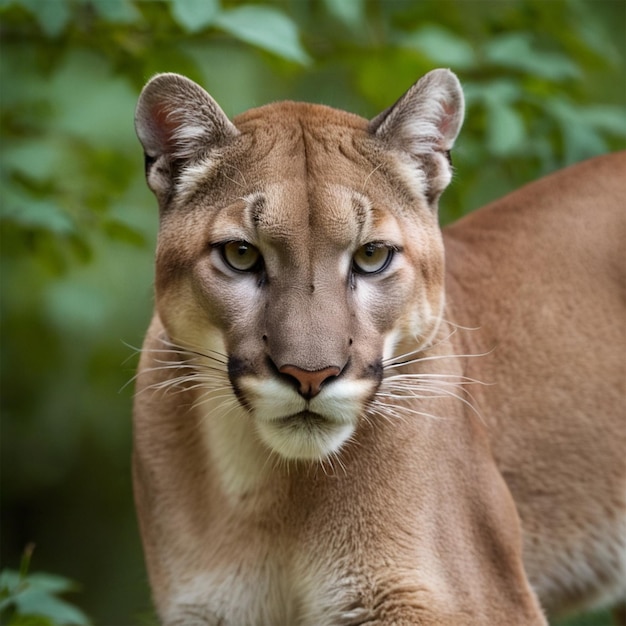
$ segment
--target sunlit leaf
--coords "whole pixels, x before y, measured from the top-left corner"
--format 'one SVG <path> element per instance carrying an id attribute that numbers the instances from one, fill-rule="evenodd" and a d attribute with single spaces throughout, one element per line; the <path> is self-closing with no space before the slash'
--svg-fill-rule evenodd
<path id="1" fill-rule="evenodd" d="M 513 107 L 500 100 L 492 100 L 487 103 L 487 141 L 490 152 L 497 156 L 503 156 L 515 153 L 523 144 L 525 136 L 525 128 L 522 119 Z"/>
<path id="2" fill-rule="evenodd" d="M 19 572 L 6 569 L 0 572 L 0 595 L 4 597 L 15 593 L 19 587 L 21 578 Z M 6 603 L 4 600 L 0 604 L 0 608 L 6 607 Z"/>
<path id="3" fill-rule="evenodd" d="M 66 0 L 20 0 L 20 4 L 28 8 L 36 18 L 40 27 L 47 36 L 54 37 L 60 35 L 68 23 L 71 17 L 71 11 Z"/>
<path id="4" fill-rule="evenodd" d="M 281 57 L 305 65 L 310 63 L 310 59 L 300 43 L 296 24 L 282 12 L 269 6 L 246 5 L 233 9 L 219 12 L 214 23 L 220 28 L 238 39 L 257 46 Z"/>
<path id="5" fill-rule="evenodd" d="M 402 45 L 414 48 L 426 54 L 434 63 L 457 69 L 466 69 L 472 67 L 476 64 L 476 55 L 470 42 L 446 29 L 438 26 L 428 25 L 406 34 L 402 35 L 398 42 Z"/>
<path id="6" fill-rule="evenodd" d="M 52 200 L 30 197 L 25 194 L 11 188 L 11 192 L 3 203 L 0 215 L 3 220 L 10 220 L 23 226 L 39 228 L 55 233 L 65 235 L 75 231 L 75 225 L 71 218 Z"/>
<path id="7" fill-rule="evenodd" d="M 183 29 L 189 32 L 197 32 L 210 25 L 213 21 L 219 9 L 219 4 L 218 0 L 171 0 L 171 10 L 173 16 Z"/>
<path id="8" fill-rule="evenodd" d="M 589 124 L 598 130 L 620 136 L 626 136 L 626 107 L 611 106 L 605 105 L 590 105 L 579 108 L 579 114 L 582 120 Z"/>
<path id="9" fill-rule="evenodd" d="M 324 5 L 327 11 L 336 18 L 349 26 L 354 27 L 362 23 L 365 17 L 365 0 L 324 0 Z"/>
<path id="10" fill-rule="evenodd" d="M 87 626 L 91 623 L 82 611 L 56 596 L 76 589 L 76 584 L 67 578 L 56 575 L 44 573 L 28 574 L 28 560 L 20 572 L 5 569 L 0 575 L 0 593 L 4 598 L 0 604 L 0 610 L 14 608 L 16 613 L 10 624 L 34 625 L 43 624 Z"/>
<path id="11" fill-rule="evenodd" d="M 45 590 L 29 587 L 22 593 L 15 598 L 15 603 L 19 611 L 24 614 L 40 615 L 49 618 L 55 622 L 61 624 L 81 626 L 89 626 L 90 621 L 82 611 L 63 600 L 52 595 Z"/>
<path id="12" fill-rule="evenodd" d="M 124 24 L 130 24 L 135 22 L 141 18 L 141 14 L 130 0 L 92 0 L 91 4 L 103 20 L 110 22 Z"/>
<path id="13" fill-rule="evenodd" d="M 27 581 L 29 588 L 53 594 L 59 594 L 76 591 L 78 587 L 75 582 L 65 577 L 53 574 L 38 572 L 28 574 Z"/>

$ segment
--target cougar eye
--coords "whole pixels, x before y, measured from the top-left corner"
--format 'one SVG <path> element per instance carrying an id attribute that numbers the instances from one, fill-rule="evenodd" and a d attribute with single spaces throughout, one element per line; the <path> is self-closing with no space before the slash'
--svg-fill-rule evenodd
<path id="1" fill-rule="evenodd" d="M 244 241 L 232 241 L 226 243 L 221 246 L 221 250 L 222 258 L 228 266 L 235 270 L 245 272 L 256 270 L 261 260 L 261 255 L 258 249 L 254 246 Z"/>
<path id="2" fill-rule="evenodd" d="M 353 256 L 353 271 L 363 274 L 374 274 L 383 271 L 389 264 L 393 256 L 394 250 L 383 244 L 371 242 L 360 247 Z"/>

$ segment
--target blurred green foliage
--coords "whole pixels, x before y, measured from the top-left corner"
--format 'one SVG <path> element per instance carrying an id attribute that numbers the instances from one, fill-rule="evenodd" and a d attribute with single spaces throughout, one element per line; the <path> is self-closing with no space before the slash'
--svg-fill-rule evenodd
<path id="1" fill-rule="evenodd" d="M 623 146 L 626 135 L 625 2 L 606 0 L 484 0 L 480 1 L 344 0 L 182 0 L 143 2 L 132 0 L 0 0 L 1 171 L 0 238 L 2 363 L 2 566 L 18 563 L 25 544 L 35 541 L 41 567 L 81 581 L 80 603 L 97 624 L 120 626 L 149 620 L 150 604 L 132 505 L 130 474 L 131 394 L 135 355 L 151 313 L 152 251 L 158 223 L 155 203 L 143 183 L 141 151 L 133 132 L 133 112 L 139 89 L 152 74 L 162 71 L 182 72 L 205 86 L 230 116 L 271 100 L 288 98 L 326 103 L 370 117 L 392 103 L 420 76 L 435 66 L 451 67 L 461 78 L 467 95 L 467 120 L 454 154 L 457 178 L 442 200 L 442 222 L 448 221 L 530 180 L 570 163 Z M 607 615 L 593 617 L 595 624 L 609 623 Z"/>
<path id="2" fill-rule="evenodd" d="M 37 573 L 29 574 L 30 562 L 34 546 L 30 544 L 25 550 L 19 571 L 3 570 L 0 574 L 0 619 L 9 626 L 62 626 L 66 624 L 74 626 L 89 626 L 90 622 L 83 612 L 58 596 L 77 590 L 76 583 L 57 575 Z"/>

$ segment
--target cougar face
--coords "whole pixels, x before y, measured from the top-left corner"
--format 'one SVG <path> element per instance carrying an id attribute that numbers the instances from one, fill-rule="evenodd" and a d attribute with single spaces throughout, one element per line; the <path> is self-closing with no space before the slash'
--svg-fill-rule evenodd
<path id="1" fill-rule="evenodd" d="M 272 450 L 285 457 L 304 459 L 322 458 L 338 449 L 354 432 L 383 376 L 385 362 L 397 341 L 410 336 L 424 346 L 436 329 L 442 309 L 443 254 L 435 209 L 426 200 L 426 186 L 414 183 L 419 165 L 385 150 L 360 118 L 319 106 L 284 103 L 234 119 L 240 134 L 223 147 L 183 170 L 162 212 L 162 225 L 157 257 L 157 308 L 172 341 L 209 356 L 214 352 L 226 355 L 233 395 L 252 414 L 259 437 Z"/>

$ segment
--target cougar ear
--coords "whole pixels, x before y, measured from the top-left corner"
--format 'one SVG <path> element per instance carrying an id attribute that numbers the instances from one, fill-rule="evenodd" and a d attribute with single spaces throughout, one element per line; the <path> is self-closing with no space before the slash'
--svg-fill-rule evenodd
<path id="1" fill-rule="evenodd" d="M 200 158 L 239 134 L 239 132 L 212 97 L 196 83 L 178 74 L 165 73 L 157 75 L 148 82 L 141 93 L 135 113 L 135 129 L 144 150 L 146 161 L 146 175 L 149 186 L 158 196 L 170 191 L 176 173 L 186 162 Z"/>
<path id="2" fill-rule="evenodd" d="M 464 112 L 464 99 L 460 82 L 454 73 L 446 69 L 439 69 L 429 72 L 416 83 L 393 105 L 370 121 L 369 132 L 386 143 L 391 148 L 404 151 L 415 157 L 421 157 L 429 199 L 435 201 L 451 180 L 451 165 L 449 152 L 453 146 L 462 124 Z"/>

